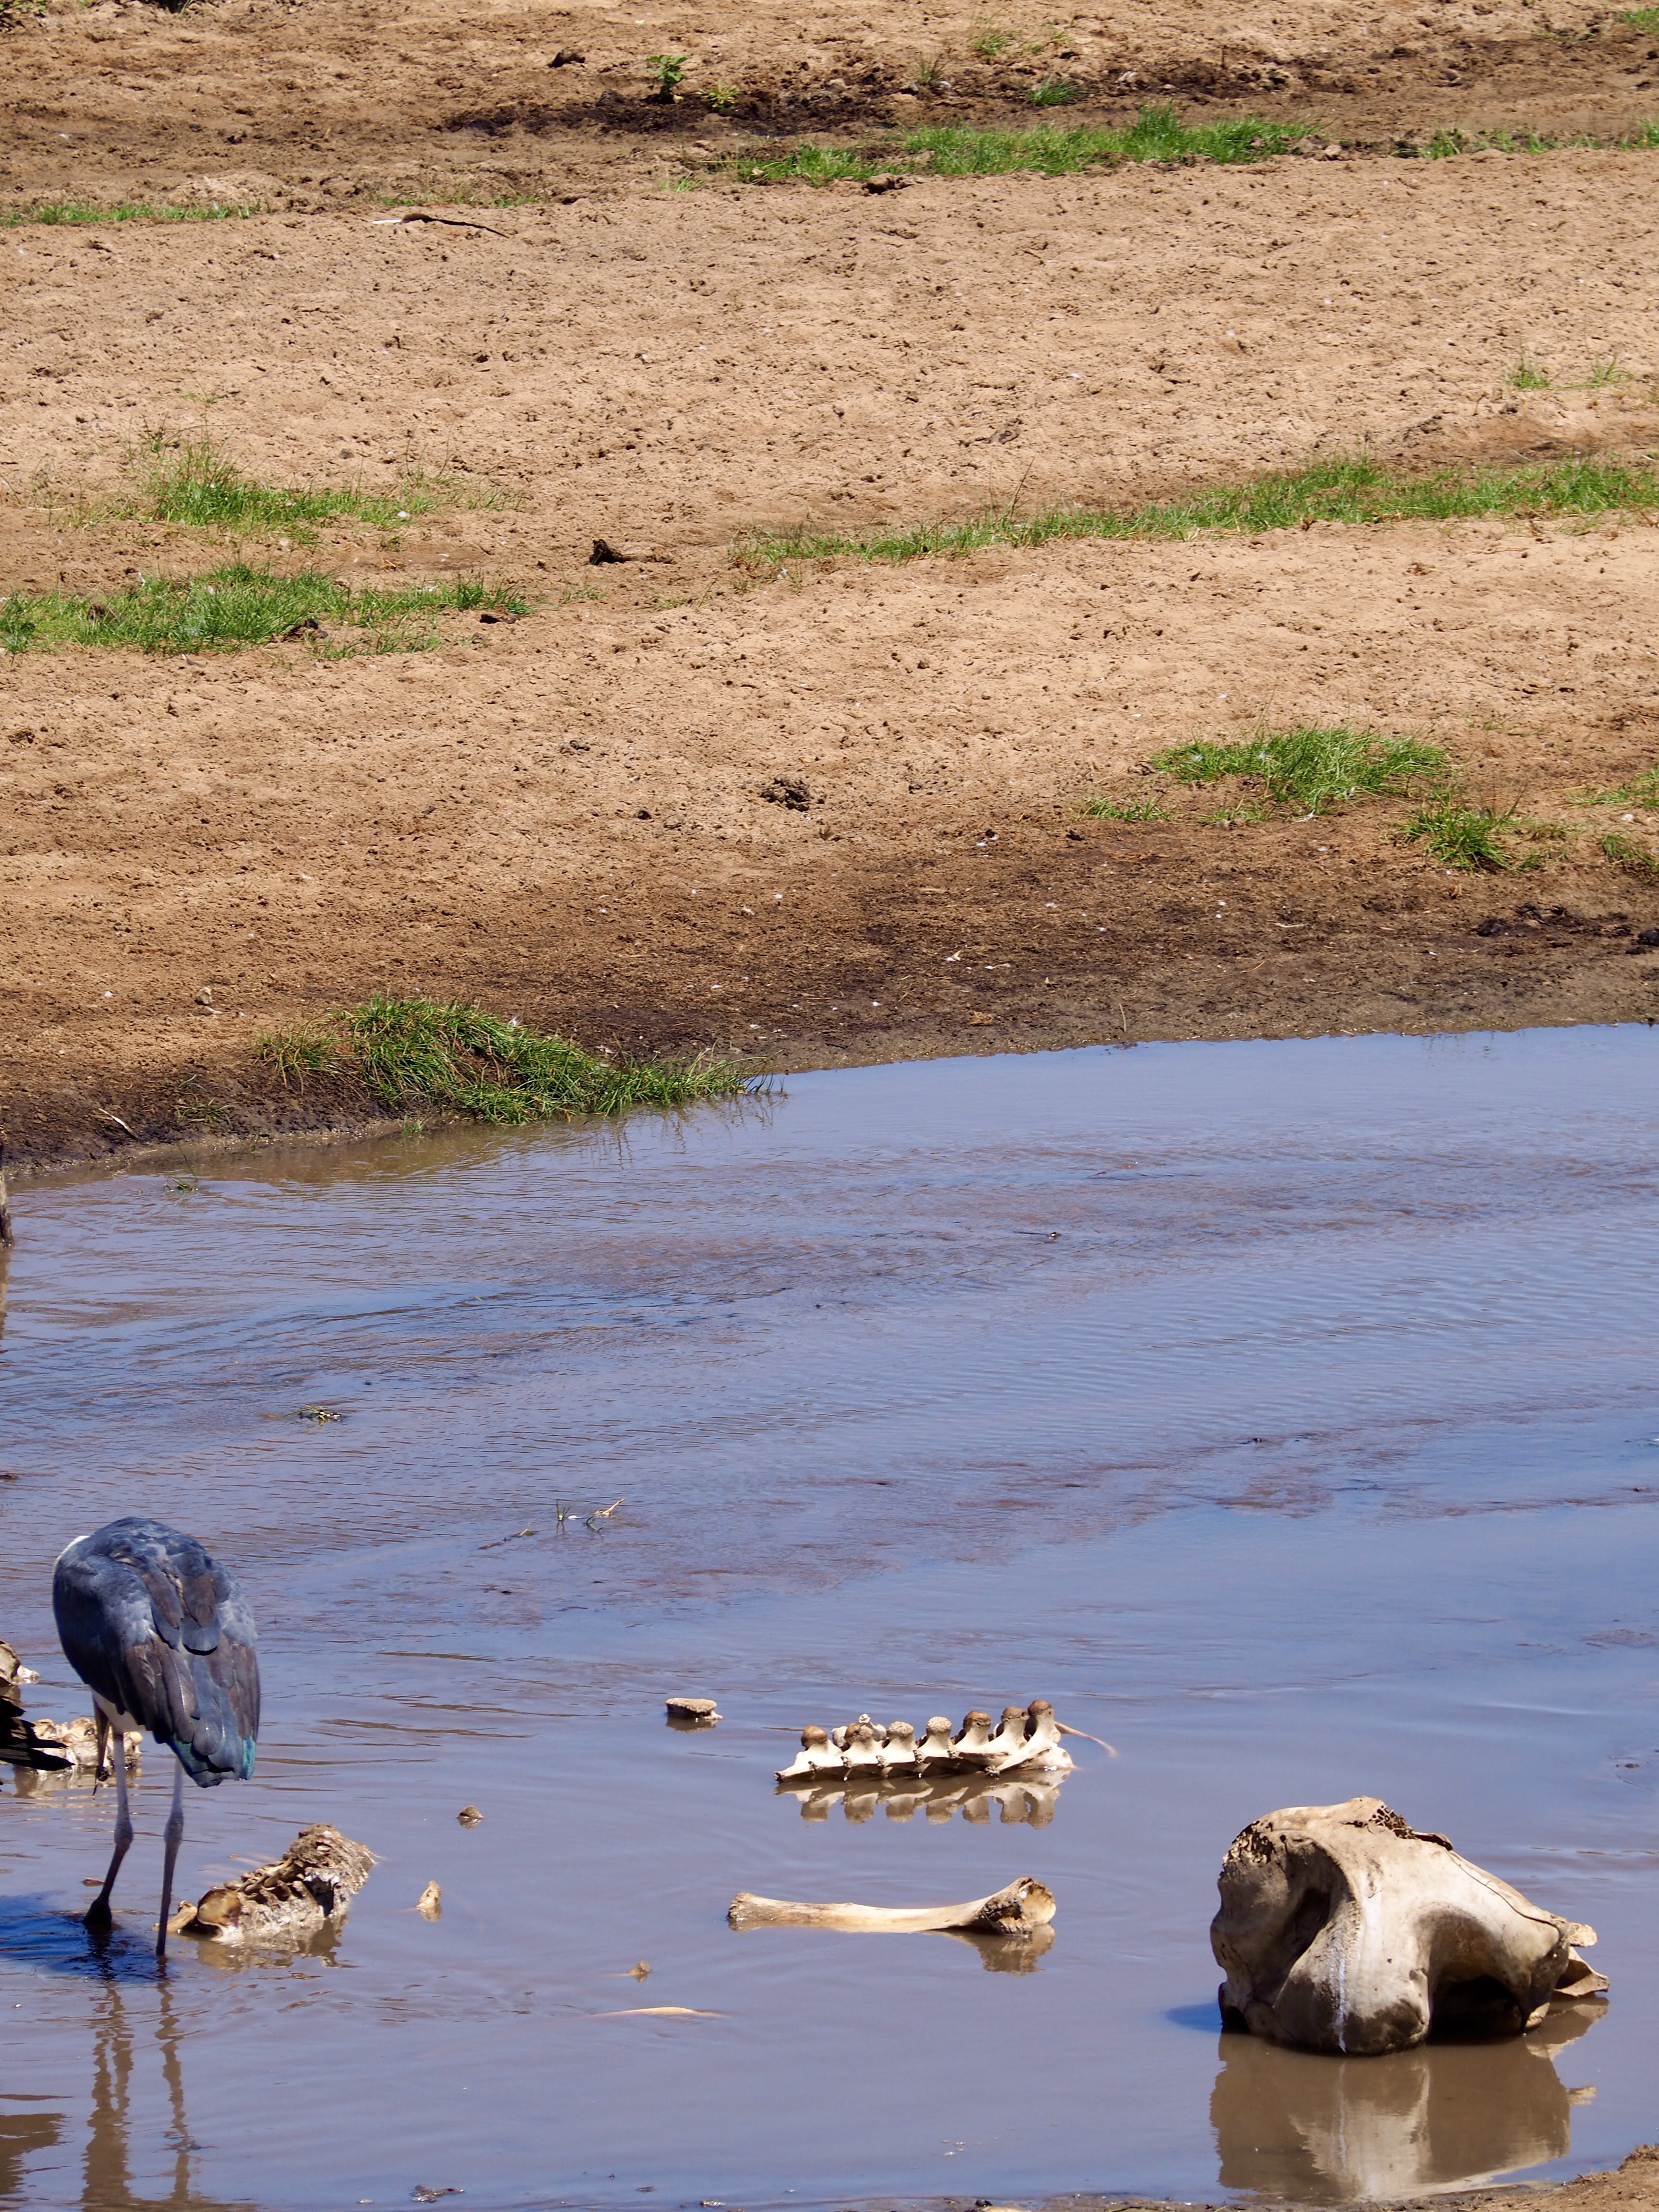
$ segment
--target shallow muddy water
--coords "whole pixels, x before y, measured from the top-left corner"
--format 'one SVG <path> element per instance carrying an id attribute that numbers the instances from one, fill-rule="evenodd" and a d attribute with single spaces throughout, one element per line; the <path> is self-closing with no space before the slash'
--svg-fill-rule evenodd
<path id="1" fill-rule="evenodd" d="M 370 1844 L 380 1863 L 336 1936 L 298 1959 L 246 1960 L 179 1941 L 163 1983 L 149 1961 L 170 1764 L 149 1747 L 117 1938 L 100 1958 L 73 1917 L 107 1856 L 111 1793 L 50 1781 L 0 1792 L 0 2201 L 27 2206 L 384 2206 L 452 2187 L 464 2206 L 980 2196 L 1023 2203 L 1061 2190 L 1395 2194 L 1510 2170 L 1563 2177 L 1650 2138 L 1659 2000 L 1659 1416 L 1658 1036 L 1646 1030 L 1175 1047 L 921 1064 L 792 1079 L 781 1098 L 612 1131 L 471 1135 L 265 1156 L 173 1191 L 157 1173 L 25 1190 L 0 1349 L 0 1629 L 45 1675 L 31 1711 L 84 1711 L 51 1633 L 50 1563 L 71 1535 L 128 1510 L 188 1526 L 245 1573 L 261 1624 L 267 1715 L 254 1781 L 190 1796 L 182 1881 L 191 1894 L 325 1818 Z M 1207 1927 L 1224 1846 L 1258 1813 L 1368 1791 L 1599 1934 L 1613 1996 L 1517 2044 L 1334 2062 L 1218 2035 Z M 772 1790 L 804 1721 L 926 1717 L 1042 1696 L 1097 1736 L 1057 1790 L 910 1808 Z M 1020 1972 L 961 1939 L 726 1929 L 732 1893 L 923 1904 L 980 1894 L 1029 1872 L 1056 1892 L 1054 1942 Z M 718 1729 L 676 1734 L 664 1696 L 716 1695 Z"/>

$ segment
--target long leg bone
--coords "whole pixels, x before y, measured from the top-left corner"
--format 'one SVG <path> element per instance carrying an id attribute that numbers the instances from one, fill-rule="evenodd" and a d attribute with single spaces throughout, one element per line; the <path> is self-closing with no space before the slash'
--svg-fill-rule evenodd
<path id="1" fill-rule="evenodd" d="M 765 1898 L 747 1892 L 738 1894 L 728 1911 L 728 1923 L 737 1930 L 767 1926 L 812 1927 L 845 1932 L 927 1932 L 968 1931 L 1014 1937 L 1027 1937 L 1054 1918 L 1055 1899 L 1046 1886 L 1031 1877 L 1023 1877 L 991 1895 L 939 1907 L 886 1908 L 849 1903 L 801 1903 Z"/>

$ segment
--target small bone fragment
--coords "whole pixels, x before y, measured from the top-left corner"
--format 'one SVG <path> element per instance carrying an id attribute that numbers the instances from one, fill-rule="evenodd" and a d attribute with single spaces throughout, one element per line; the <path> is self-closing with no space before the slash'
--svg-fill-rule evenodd
<path id="1" fill-rule="evenodd" d="M 483 1815 L 477 1805 L 468 1804 L 457 1815 L 459 1824 L 469 1828 L 476 1826 L 482 1821 Z"/>
<path id="2" fill-rule="evenodd" d="M 1023 1877 L 989 1896 L 938 1907 L 886 1908 L 849 1903 L 804 1903 L 768 1899 L 747 1892 L 738 1894 L 728 1911 L 728 1924 L 737 1930 L 767 1926 L 815 1927 L 845 1932 L 919 1932 L 963 1931 L 1018 1937 L 1028 1936 L 1053 1919 L 1056 1903 L 1050 1890 L 1032 1877 Z"/>
<path id="3" fill-rule="evenodd" d="M 307 1935 L 329 1922 L 342 1919 L 349 1899 L 364 1883 L 376 1862 L 367 1848 L 322 1823 L 304 1828 L 281 1858 L 206 1893 L 183 1922 L 179 1932 L 228 1942 Z"/>
<path id="4" fill-rule="evenodd" d="M 428 1920 L 434 1921 L 441 1917 L 442 1893 L 440 1884 L 434 1880 L 427 1884 L 416 1903 L 416 1911 Z"/>
<path id="5" fill-rule="evenodd" d="M 671 1725 L 711 1726 L 721 1718 L 714 1699 L 687 1697 L 672 1697 L 665 1699 L 666 1714 Z"/>
<path id="6" fill-rule="evenodd" d="M 1517 2034 L 1543 2021 L 1553 2002 L 1597 1994 L 1607 1985 L 1573 1947 L 1595 1943 L 1594 1930 L 1536 1907 L 1510 1886 L 1461 1857 L 1443 1837 L 1415 1832 L 1377 1798 L 1357 1797 L 1335 1805 L 1283 1808 L 1250 1824 L 1229 1848 L 1218 1883 L 1222 1904 L 1211 1929 L 1212 1950 L 1226 1977 L 1219 1995 L 1223 2021 L 1274 2041 L 1327 2052 L 1365 2056 L 1412 2049 L 1430 2033 Z"/>
<path id="7" fill-rule="evenodd" d="M 648 1963 L 641 1960 L 627 1971 L 629 1977 L 641 1982 L 647 1978 L 651 1970 Z"/>

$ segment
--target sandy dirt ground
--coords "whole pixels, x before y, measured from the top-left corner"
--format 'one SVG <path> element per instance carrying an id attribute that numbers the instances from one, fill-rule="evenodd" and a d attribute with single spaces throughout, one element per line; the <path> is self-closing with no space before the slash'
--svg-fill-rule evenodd
<path id="1" fill-rule="evenodd" d="M 1402 467 L 1659 447 L 1659 154 L 1584 149 L 1407 161 L 1390 150 L 1450 127 L 1617 135 L 1659 111 L 1659 37 L 1590 7 L 1481 0 L 1417 9 L 1290 4 L 1214 27 L 1197 9 L 1148 6 L 1028 24 L 1017 10 L 433 10 L 356 4 L 53 5 L 2 37 L 0 210 L 57 198 L 260 204 L 248 219 L 0 228 L 0 589 L 104 591 L 235 558 L 378 583 L 471 574 L 523 587 L 531 611 L 512 624 L 448 617 L 437 652 L 331 659 L 331 638 L 169 660 L 100 650 L 9 656 L 0 697 L 0 1085 L 13 1164 L 103 1155 L 143 1138 L 325 1121 L 343 1102 L 283 1091 L 250 1048 L 258 1031 L 392 987 L 459 994 L 617 1051 L 718 1047 L 762 1067 L 1079 1042 L 1659 1018 L 1659 886 L 1604 857 L 1605 830 L 1659 848 L 1659 814 L 1575 804 L 1659 762 L 1659 518 L 1345 527 L 1173 543 L 1079 541 L 901 564 L 744 562 L 746 534 L 1135 500 L 1365 450 Z M 1146 794 L 1148 757 L 1186 738 L 1310 720 L 1362 721 L 1444 745 L 1472 794 L 1541 823 L 1531 871 L 1454 877 L 1399 837 L 1400 802 L 1228 827 L 1194 794 L 1166 822 L 1092 820 L 1082 800 Z M 916 182 L 892 192 L 700 183 L 721 152 L 793 131 L 858 144 L 905 120 L 1121 119 L 1163 96 L 1194 122 L 1246 111 L 1316 121 L 1328 151 L 1255 164 Z M 414 471 L 443 481 L 439 504 L 404 526 L 240 542 L 120 516 L 137 444 L 149 431 L 206 432 L 259 478 L 395 488 Z M 684 99 L 646 100 L 647 54 L 688 55 Z M 1062 70 L 1087 96 L 1061 111 L 1032 109 L 1030 84 Z M 994 62 L 972 51 L 993 20 L 1018 35 Z M 763 796 L 781 775 L 805 783 L 804 808 Z M 596 537 L 648 556 L 592 566 Z M 1523 356 L 1549 387 L 1514 387 Z"/>

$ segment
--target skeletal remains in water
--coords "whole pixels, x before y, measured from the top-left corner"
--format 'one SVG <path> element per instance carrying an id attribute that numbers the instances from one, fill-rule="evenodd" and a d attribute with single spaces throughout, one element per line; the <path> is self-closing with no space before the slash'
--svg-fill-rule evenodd
<path id="1" fill-rule="evenodd" d="M 888 1777 L 906 1780 L 964 1773 L 1006 1774 L 1016 1770 L 1065 1773 L 1074 1763 L 1060 1740 L 1064 1734 L 1081 1735 L 1056 1723 L 1049 1701 L 1037 1698 L 1026 1708 L 1009 1705 L 994 1731 L 988 1713 L 972 1709 L 954 1736 L 945 1716 L 931 1717 L 920 1740 L 912 1724 L 896 1721 L 883 1728 L 865 1713 L 857 1721 L 829 1731 L 810 1725 L 802 1731 L 802 1751 L 788 1766 L 777 1771 L 777 1780 L 785 1784 L 817 1784 L 836 1777 L 875 1780 Z"/>
<path id="2" fill-rule="evenodd" d="M 334 1827 L 319 1823 L 304 1828 L 279 1859 L 204 1893 L 195 1905 L 183 1905 L 171 1923 L 170 1932 L 231 1942 L 304 1936 L 343 1918 L 349 1899 L 362 1887 L 376 1861 L 365 1846 L 344 1837 Z"/>
<path id="3" fill-rule="evenodd" d="M 991 1895 L 940 1907 L 885 1908 L 848 1903 L 805 1903 L 769 1899 L 750 1893 L 739 1893 L 728 1910 L 728 1924 L 736 1930 L 745 1930 L 762 1926 L 813 1927 L 843 1932 L 952 1932 L 1012 1939 L 1029 1939 L 1052 1922 L 1056 1909 L 1054 1896 L 1042 1882 L 1024 1876 Z"/>
<path id="4" fill-rule="evenodd" d="M 1285 1808 L 1251 1823 L 1229 1847 L 1218 1883 L 1222 1904 L 1211 1929 L 1212 1952 L 1227 1977 L 1218 1994 L 1224 2025 L 1315 2051 L 1363 2056 L 1409 2049 L 1429 2037 L 1516 2035 L 1543 2021 L 1552 2005 L 1598 1995 L 1608 1985 L 1574 1948 L 1595 1942 L 1595 1930 L 1536 1907 L 1510 1886 L 1461 1857 L 1443 1836 L 1415 1832 L 1377 1798 L 1355 1797 L 1338 1805 Z"/>

